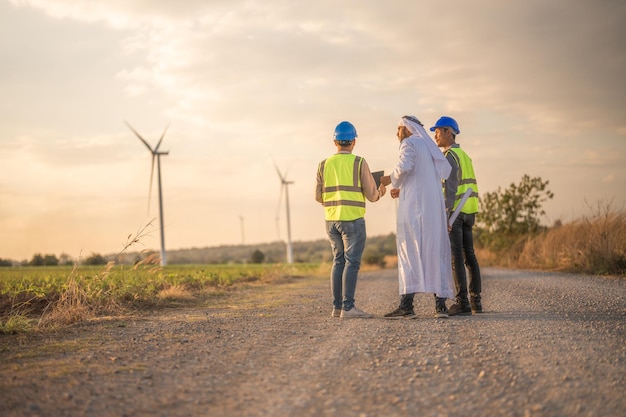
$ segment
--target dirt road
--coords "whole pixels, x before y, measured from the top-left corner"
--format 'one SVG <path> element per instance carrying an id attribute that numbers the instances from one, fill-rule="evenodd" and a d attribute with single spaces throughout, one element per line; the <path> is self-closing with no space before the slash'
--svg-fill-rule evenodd
<path id="1" fill-rule="evenodd" d="M 368 417 L 379 416 L 624 416 L 626 405 L 626 280 L 550 273 L 484 269 L 484 314 L 435 320 L 433 296 L 416 296 L 417 318 L 391 321 L 380 318 L 343 320 L 332 317 L 328 282 L 320 278 L 297 279 L 290 283 L 236 292 L 203 308 L 166 310 L 149 316 L 112 318 L 46 335 L 0 336 L 0 416 L 21 416 L 345 416 Z M 398 303 L 396 270 L 362 273 L 357 290 L 357 305 L 362 309 L 382 316 Z"/>

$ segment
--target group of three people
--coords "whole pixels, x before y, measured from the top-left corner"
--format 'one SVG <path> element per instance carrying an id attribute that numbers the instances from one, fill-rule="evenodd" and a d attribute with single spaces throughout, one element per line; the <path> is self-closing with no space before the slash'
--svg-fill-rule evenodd
<path id="1" fill-rule="evenodd" d="M 358 274 L 366 241 L 365 214 L 365 201 L 377 202 L 386 192 L 386 186 L 392 185 L 391 196 L 399 199 L 396 238 L 398 258 L 399 290 L 401 300 L 398 308 L 383 317 L 391 319 L 416 317 L 413 305 L 414 293 L 432 293 L 435 297 L 435 316 L 441 318 L 450 315 L 467 315 L 482 312 L 480 271 L 473 247 L 472 229 L 478 209 L 478 191 L 471 159 L 456 143 L 456 136 L 460 133 L 458 123 L 450 117 L 442 116 L 430 130 L 435 132 L 435 144 L 416 116 L 403 116 L 398 124 L 397 136 L 400 142 L 399 160 L 390 175 L 381 177 L 378 187 L 365 159 L 352 153 L 356 144 L 357 132 L 355 127 L 348 121 L 340 122 L 335 129 L 333 140 L 338 152 L 319 163 L 317 174 L 316 200 L 324 206 L 326 229 L 334 256 L 330 279 L 333 302 L 332 316 L 344 318 L 368 318 L 374 316 L 356 308 L 354 299 Z M 449 226 L 449 218 L 462 203 L 459 216 Z M 469 292 L 464 265 L 469 268 Z M 455 298 L 455 303 L 448 308 L 445 301 Z M 469 188 L 469 198 L 461 199 Z"/>

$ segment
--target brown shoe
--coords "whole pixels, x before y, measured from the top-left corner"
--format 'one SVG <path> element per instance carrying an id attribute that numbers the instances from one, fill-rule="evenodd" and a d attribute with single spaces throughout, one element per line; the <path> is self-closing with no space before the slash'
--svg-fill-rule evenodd
<path id="1" fill-rule="evenodd" d="M 448 312 L 449 316 L 465 316 L 472 315 L 472 310 L 469 305 L 465 306 L 461 304 L 456 303 L 449 307 Z"/>
<path id="2" fill-rule="evenodd" d="M 473 297 L 470 301 L 471 309 L 472 313 L 482 313 L 483 311 L 482 305 L 480 299 L 473 299 Z"/>

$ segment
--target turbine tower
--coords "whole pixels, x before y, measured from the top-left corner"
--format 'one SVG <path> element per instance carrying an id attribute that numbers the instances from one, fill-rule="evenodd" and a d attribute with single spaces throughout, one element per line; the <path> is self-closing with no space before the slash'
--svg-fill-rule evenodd
<path id="1" fill-rule="evenodd" d="M 293 256 L 291 236 L 290 215 L 289 199 L 288 188 L 289 185 L 293 184 L 293 181 L 287 181 L 286 176 L 281 173 L 278 167 L 275 162 L 273 162 L 281 182 L 281 190 L 279 198 L 279 206 L 281 201 L 283 189 L 285 193 L 286 209 L 287 231 L 287 252 L 286 256 L 288 265 L 293 263 Z"/>
<path id="2" fill-rule="evenodd" d="M 160 261 L 161 266 L 167 265 L 164 235 L 163 202 L 162 197 L 161 169 L 160 158 L 161 155 L 168 155 L 170 151 L 158 151 L 168 127 L 166 127 L 154 150 L 147 142 L 129 123 L 125 121 L 126 124 L 130 129 L 148 149 L 152 153 L 152 158 L 148 204 L 148 208 L 150 203 L 155 160 L 156 159 L 157 166 L 158 189 L 159 207 L 160 231 L 161 248 Z"/>
<path id="3" fill-rule="evenodd" d="M 240 221 L 241 233 L 242 245 L 246 244 L 245 243 L 244 225 L 244 218 L 241 214 L 239 217 Z"/>

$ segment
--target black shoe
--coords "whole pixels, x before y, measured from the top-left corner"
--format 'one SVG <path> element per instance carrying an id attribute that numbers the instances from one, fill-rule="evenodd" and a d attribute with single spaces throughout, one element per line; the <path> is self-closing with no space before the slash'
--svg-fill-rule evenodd
<path id="1" fill-rule="evenodd" d="M 476 298 L 472 298 L 470 301 L 471 309 L 472 313 L 481 313 L 484 311 L 483 310 L 480 298 L 474 299 Z"/>
<path id="2" fill-rule="evenodd" d="M 436 302 L 435 315 L 436 318 L 448 318 L 449 314 L 449 311 L 445 304 L 445 302 Z"/>
<path id="3" fill-rule="evenodd" d="M 386 319 L 394 319 L 411 318 L 415 318 L 416 316 L 413 309 L 404 309 L 400 307 L 395 310 L 391 312 L 384 315 L 385 320 Z"/>
<path id="4" fill-rule="evenodd" d="M 467 316 L 472 314 L 472 310 L 470 306 L 462 304 L 456 303 L 451 306 L 450 307 L 448 311 L 449 316 L 457 316 L 455 315 L 463 316 Z"/>

